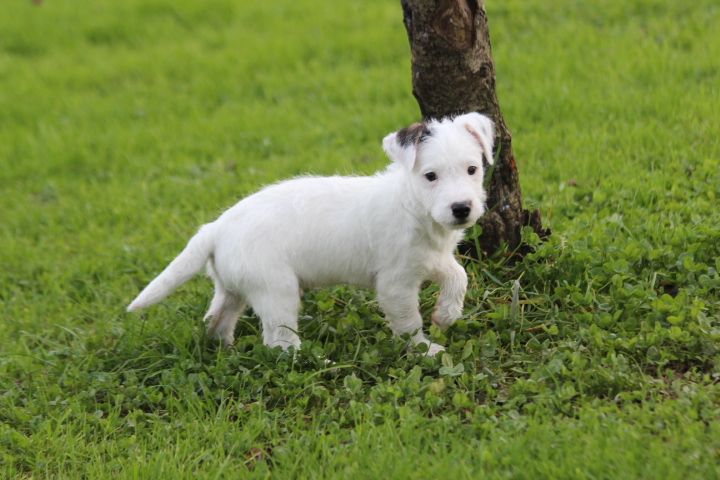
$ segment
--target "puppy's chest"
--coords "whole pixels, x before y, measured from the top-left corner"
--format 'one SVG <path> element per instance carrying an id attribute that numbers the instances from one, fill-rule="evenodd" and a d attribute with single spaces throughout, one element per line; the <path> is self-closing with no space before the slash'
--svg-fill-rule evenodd
<path id="1" fill-rule="evenodd" d="M 452 255 L 452 248 L 429 248 L 414 248 L 401 252 L 387 259 L 383 266 L 387 269 L 391 269 L 402 273 L 402 275 L 415 278 L 419 280 L 428 280 L 438 270 L 438 266 L 450 255 Z"/>
<path id="2" fill-rule="evenodd" d="M 423 280 L 428 280 L 436 276 L 437 272 L 443 270 L 448 262 L 452 260 L 456 252 L 457 245 L 462 236 L 458 235 L 446 239 L 445 241 L 423 249 L 418 249 L 415 253 L 416 269 L 423 278 Z"/>

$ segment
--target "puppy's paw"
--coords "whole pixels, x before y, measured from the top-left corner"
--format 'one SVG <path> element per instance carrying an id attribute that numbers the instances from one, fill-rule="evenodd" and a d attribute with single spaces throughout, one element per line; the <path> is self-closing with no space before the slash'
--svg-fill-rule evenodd
<path id="1" fill-rule="evenodd" d="M 219 338 L 222 343 L 223 346 L 227 348 L 232 347 L 234 344 L 234 333 L 232 332 L 226 332 L 228 333 L 223 333 Z"/>
<path id="2" fill-rule="evenodd" d="M 445 351 L 445 347 L 441 345 L 432 342 L 426 338 L 422 335 L 418 335 L 413 341 L 414 344 L 417 345 L 423 344 L 427 346 L 427 349 L 422 355 L 433 357 L 439 353 Z"/>
<path id="3" fill-rule="evenodd" d="M 217 340 L 225 347 L 231 347 L 234 343 L 234 332 L 229 329 L 213 329 L 209 328 L 208 332 L 211 337 Z"/>
<path id="4" fill-rule="evenodd" d="M 453 324 L 458 319 L 462 316 L 462 304 L 458 305 L 447 305 L 439 304 L 432 315 L 431 320 L 433 324 L 442 329 L 446 328 Z"/>
<path id="5" fill-rule="evenodd" d="M 437 354 L 445 351 L 445 347 L 441 345 L 432 342 L 428 344 L 428 349 L 426 353 L 427 356 L 432 357 L 436 356 Z"/>
<path id="6" fill-rule="evenodd" d="M 299 350 L 301 345 L 301 341 L 298 335 L 288 328 L 282 327 L 278 327 L 272 332 L 268 332 L 268 334 L 264 334 L 264 344 L 271 348 L 280 347 L 283 351 L 287 351 L 290 347 L 294 347 L 295 350 Z"/>
<path id="7" fill-rule="evenodd" d="M 296 351 L 300 349 L 301 343 L 298 338 L 298 341 L 282 340 L 276 340 L 272 342 L 266 344 L 269 348 L 280 347 L 283 351 L 287 351 L 292 346 Z"/>
<path id="8" fill-rule="evenodd" d="M 234 328 L 229 328 L 229 326 L 217 321 L 215 317 L 208 316 L 205 319 L 208 323 L 207 329 L 208 335 L 217 340 L 225 347 L 231 347 L 234 343 Z"/>

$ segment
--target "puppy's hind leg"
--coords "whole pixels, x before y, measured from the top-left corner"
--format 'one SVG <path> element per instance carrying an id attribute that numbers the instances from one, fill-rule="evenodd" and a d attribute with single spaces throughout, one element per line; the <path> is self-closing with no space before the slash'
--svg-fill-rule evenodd
<path id="1" fill-rule="evenodd" d="M 298 313 L 300 305 L 300 291 L 297 280 L 293 275 L 283 276 L 282 281 L 268 282 L 264 288 L 257 288 L 247 293 L 247 300 L 255 312 L 260 318 L 262 325 L 264 344 L 270 347 L 280 346 L 284 350 L 290 347 L 299 348 L 301 343 L 298 333 Z"/>
<path id="2" fill-rule="evenodd" d="M 234 340 L 234 330 L 239 316 L 246 307 L 241 297 L 226 290 L 217 277 L 210 265 L 208 271 L 215 284 L 215 293 L 210 306 L 204 318 L 207 323 L 208 334 L 222 341 L 225 346 L 229 346 L 233 344 Z"/>
<path id="3" fill-rule="evenodd" d="M 217 290 L 210 307 L 205 316 L 209 335 L 222 341 L 225 346 L 229 346 L 233 344 L 234 340 L 234 330 L 239 316 L 245 308 L 245 304 L 239 296 L 223 291 Z"/>

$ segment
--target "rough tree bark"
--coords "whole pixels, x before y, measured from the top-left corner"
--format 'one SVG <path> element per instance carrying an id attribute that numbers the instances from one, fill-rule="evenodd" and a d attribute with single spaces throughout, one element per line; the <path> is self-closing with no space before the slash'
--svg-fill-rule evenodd
<path id="1" fill-rule="evenodd" d="M 494 253 L 505 241 L 512 250 L 520 245 L 522 226 L 529 225 L 543 238 L 550 233 L 542 228 L 539 211 L 528 212 L 522 208 L 522 199 L 517 168 L 512 149 L 511 135 L 500 110 L 495 88 L 495 70 L 491 54 L 491 47 L 485 9 L 482 0 L 401 0 L 412 56 L 412 76 L 413 92 L 425 119 L 475 111 L 491 116 L 496 125 L 495 154 L 496 160 L 488 188 L 488 210 L 478 223 L 483 227 L 479 244 L 486 254 Z M 472 244 L 461 245 L 461 252 L 474 256 L 478 254 Z"/>

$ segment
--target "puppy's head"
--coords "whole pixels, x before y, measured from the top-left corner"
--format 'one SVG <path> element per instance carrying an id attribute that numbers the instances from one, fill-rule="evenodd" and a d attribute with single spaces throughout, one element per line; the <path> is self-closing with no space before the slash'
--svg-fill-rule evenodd
<path id="1" fill-rule="evenodd" d="M 478 113 L 467 114 L 415 124 L 386 136 L 383 141 L 384 150 L 393 161 L 397 163 L 408 176 L 412 191 L 419 203 L 435 222 L 449 229 L 462 229 L 474 224 L 485 211 L 486 193 L 483 186 L 484 170 L 483 156 L 490 165 L 493 161 L 494 124 L 489 118 Z"/>

